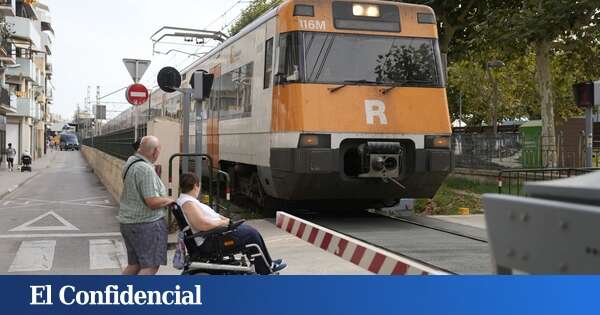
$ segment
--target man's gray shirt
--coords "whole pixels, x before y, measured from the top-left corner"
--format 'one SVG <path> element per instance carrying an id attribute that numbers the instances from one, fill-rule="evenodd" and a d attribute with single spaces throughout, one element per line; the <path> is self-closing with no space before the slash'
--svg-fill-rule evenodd
<path id="1" fill-rule="evenodd" d="M 123 191 L 121 197 L 119 213 L 117 217 L 118 221 L 123 224 L 130 224 L 147 223 L 154 222 L 166 216 L 166 209 L 152 210 L 145 203 L 144 198 L 163 197 L 167 196 L 166 189 L 160 178 L 156 173 L 153 164 L 141 155 L 137 154 L 129 158 L 122 171 L 122 177 L 130 165 L 132 165 L 124 181 Z M 132 164 L 138 160 L 143 161 Z"/>

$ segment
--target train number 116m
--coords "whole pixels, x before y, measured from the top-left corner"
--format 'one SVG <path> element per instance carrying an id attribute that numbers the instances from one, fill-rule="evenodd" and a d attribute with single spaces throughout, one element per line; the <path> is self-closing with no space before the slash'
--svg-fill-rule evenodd
<path id="1" fill-rule="evenodd" d="M 310 20 L 300 19 L 299 22 L 302 29 L 312 30 L 319 31 L 326 31 L 326 21 L 322 20 L 323 21 L 315 20 Z"/>

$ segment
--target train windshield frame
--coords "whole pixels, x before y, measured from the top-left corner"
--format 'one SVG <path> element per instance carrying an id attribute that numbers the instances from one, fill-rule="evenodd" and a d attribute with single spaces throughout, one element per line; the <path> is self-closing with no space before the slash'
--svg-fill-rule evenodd
<path id="1" fill-rule="evenodd" d="M 277 79 L 277 83 L 306 83 L 364 85 L 385 85 L 405 87 L 430 87 L 443 88 L 445 84 L 437 38 L 425 38 L 359 34 L 316 32 L 290 32 L 281 34 L 279 40 L 279 61 Z"/>

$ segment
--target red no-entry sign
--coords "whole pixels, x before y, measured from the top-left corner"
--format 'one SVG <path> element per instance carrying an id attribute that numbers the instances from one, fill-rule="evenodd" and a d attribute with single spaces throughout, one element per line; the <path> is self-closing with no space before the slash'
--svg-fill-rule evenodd
<path id="1" fill-rule="evenodd" d="M 140 84 L 134 84 L 130 86 L 129 86 L 126 91 L 126 98 L 129 103 L 136 106 L 144 104 L 148 99 L 149 95 L 149 93 L 147 89 L 144 85 Z"/>

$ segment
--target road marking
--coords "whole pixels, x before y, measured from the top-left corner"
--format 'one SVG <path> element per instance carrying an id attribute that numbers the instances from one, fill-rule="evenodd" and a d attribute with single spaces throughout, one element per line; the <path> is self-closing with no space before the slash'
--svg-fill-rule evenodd
<path id="1" fill-rule="evenodd" d="M 74 202 L 87 201 L 99 199 L 106 198 L 106 196 L 98 196 L 96 197 L 91 197 L 78 199 L 70 200 L 65 200 L 68 202 Z"/>
<path id="2" fill-rule="evenodd" d="M 27 205 L 19 206 L 3 207 L 0 207 L 0 210 L 12 210 L 24 208 L 27 208 L 40 206 L 43 204 L 31 204 Z"/>
<path id="3" fill-rule="evenodd" d="M 116 232 L 109 232 L 107 233 L 84 233 L 62 234 L 20 234 L 0 235 L 0 239 L 25 239 L 46 238 L 88 238 L 111 237 L 120 237 L 122 233 Z"/>
<path id="4" fill-rule="evenodd" d="M 18 251 L 8 271 L 9 272 L 27 272 L 48 271 L 52 269 L 55 248 L 56 244 L 56 240 L 46 240 L 42 241 L 23 241 L 20 246 Z"/>
<path id="5" fill-rule="evenodd" d="M 13 204 L 13 205 L 22 206 L 29 205 L 30 203 L 30 201 L 21 202 L 13 201 L 10 200 L 3 203 L 3 206 L 7 206 Z"/>
<path id="6" fill-rule="evenodd" d="M 109 204 L 110 202 L 111 201 L 104 199 L 106 200 L 89 201 L 86 202 L 87 205 L 94 205 Z"/>
<path id="7" fill-rule="evenodd" d="M 89 240 L 90 270 L 115 269 L 122 269 L 127 265 L 125 249 L 121 240 L 109 239 L 97 239 L 95 240 Z"/>
<path id="8" fill-rule="evenodd" d="M 8 231 L 11 232 L 37 231 L 79 231 L 79 229 L 62 217 L 53 211 L 50 211 L 47 213 L 39 216 L 21 225 Z M 33 224 L 43 219 L 48 216 L 52 216 L 58 220 L 63 226 L 30 226 Z"/>
<path id="9" fill-rule="evenodd" d="M 114 209 L 117 207 L 113 206 L 109 206 L 97 204 L 88 204 L 80 203 L 65 201 L 47 201 L 32 199 L 19 199 L 22 200 L 27 200 L 35 202 L 38 202 L 46 204 L 55 204 L 72 205 L 79 206 L 96 207 L 103 208 Z"/>

